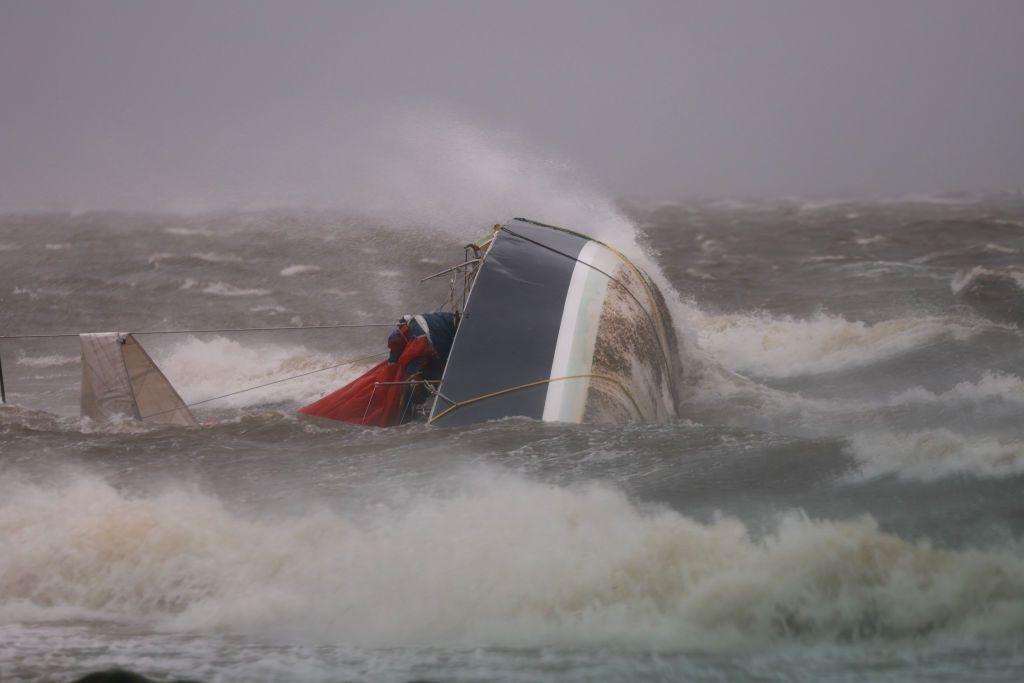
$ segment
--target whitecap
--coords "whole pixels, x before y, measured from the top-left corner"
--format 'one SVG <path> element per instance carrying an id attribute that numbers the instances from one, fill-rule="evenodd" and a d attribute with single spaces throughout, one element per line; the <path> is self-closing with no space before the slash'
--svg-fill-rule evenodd
<path id="1" fill-rule="evenodd" d="M 244 261 L 241 257 L 235 254 L 222 254 L 214 252 L 199 252 L 197 253 L 192 253 L 191 257 L 198 260 L 213 263 L 236 263 Z"/>
<path id="2" fill-rule="evenodd" d="M 1017 290 L 1024 290 L 1024 270 L 1015 267 L 993 268 L 982 266 L 976 266 L 969 269 L 961 270 L 956 273 L 950 282 L 951 291 L 956 295 L 964 294 L 974 289 L 985 291 L 1007 286 Z"/>
<path id="3" fill-rule="evenodd" d="M 1024 442 L 1016 438 L 1003 438 L 992 436 L 959 434 L 944 428 L 901 433 L 890 432 L 862 433 L 851 438 L 851 450 L 860 465 L 862 476 L 870 477 L 894 474 L 902 478 L 928 481 L 954 475 L 964 474 L 982 477 L 1002 477 L 1024 474 Z"/>
<path id="4" fill-rule="evenodd" d="M 202 290 L 204 293 L 222 296 L 236 297 L 245 296 L 261 296 L 269 294 L 271 290 L 255 288 L 241 288 L 219 281 L 210 283 Z"/>
<path id="5" fill-rule="evenodd" d="M 766 313 L 704 315 L 699 332 L 700 344 L 727 367 L 736 371 L 766 377 L 782 378 L 844 370 L 871 364 L 896 356 L 940 339 L 966 340 L 978 332 L 979 328 L 952 319 L 938 317 L 904 318 L 868 323 L 822 313 L 805 319 L 788 316 L 776 317 Z"/>
<path id="6" fill-rule="evenodd" d="M 301 345 L 245 344 L 222 336 L 204 340 L 189 336 L 161 355 L 156 362 L 188 403 L 335 365 L 348 359 L 312 351 Z M 210 404 L 211 408 L 238 408 L 287 402 L 298 405 L 312 401 L 357 377 L 366 364 L 344 366 L 235 396 Z M 353 358 L 366 355 L 355 352 Z"/>
<path id="7" fill-rule="evenodd" d="M 368 520 L 325 509 L 270 517 L 245 515 L 193 487 L 166 485 L 160 494 L 131 495 L 92 475 L 49 487 L 1 479 L 0 520 L 12 551 L 0 554 L 0 616 L 6 619 L 78 619 L 98 614 L 188 633 L 228 633 L 269 639 L 368 646 L 525 647 L 561 646 L 724 651 L 789 642 L 836 642 L 877 638 L 916 641 L 932 636 L 1017 639 L 1024 624 L 1024 560 L 1008 551 L 947 551 L 884 532 L 870 517 L 844 521 L 814 520 L 796 512 L 780 516 L 769 534 L 757 539 L 741 521 L 724 516 L 702 523 L 668 509 L 638 506 L 622 493 L 606 486 L 557 487 L 509 475 L 469 472 L 449 478 L 459 489 L 439 497 L 427 491 L 377 505 Z"/>
<path id="8" fill-rule="evenodd" d="M 320 266 L 312 265 L 303 265 L 299 264 L 285 267 L 280 272 L 280 276 L 288 277 L 300 274 L 307 273 L 317 272 L 321 270 Z"/>
<path id="9" fill-rule="evenodd" d="M 28 367 L 49 367 L 73 364 L 80 362 L 79 356 L 69 356 L 53 354 L 41 356 L 23 356 L 17 359 L 17 364 Z"/>
<path id="10" fill-rule="evenodd" d="M 910 389 L 890 397 L 887 402 L 891 406 L 913 403 L 939 403 L 953 406 L 965 403 L 998 402 L 1018 404 L 1024 405 L 1024 379 L 1015 375 L 987 370 L 977 382 L 961 382 L 944 392 L 933 392 L 920 387 Z"/>
<path id="11" fill-rule="evenodd" d="M 147 260 L 149 265 L 157 265 L 166 260 L 177 258 L 177 254 L 170 252 L 157 252 L 150 255 Z"/>

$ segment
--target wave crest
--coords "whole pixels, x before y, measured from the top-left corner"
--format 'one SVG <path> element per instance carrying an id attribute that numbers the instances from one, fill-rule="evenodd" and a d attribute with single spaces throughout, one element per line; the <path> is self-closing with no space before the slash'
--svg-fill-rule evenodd
<path id="1" fill-rule="evenodd" d="M 349 359 L 314 351 L 300 345 L 293 346 L 272 344 L 244 345 L 238 341 L 218 336 L 205 341 L 190 335 L 158 359 L 158 364 L 188 404 L 193 402 L 335 365 Z M 335 368 L 219 400 L 210 406 L 238 408 L 287 402 L 300 403 L 312 401 L 357 377 L 367 366 L 366 362 Z"/>
<path id="2" fill-rule="evenodd" d="M 763 313 L 706 316 L 700 331 L 701 343 L 715 358 L 734 370 L 763 377 L 781 378 L 840 371 L 876 363 L 942 339 L 965 340 L 978 330 L 964 323 L 941 317 L 901 318 L 872 324 L 821 313 L 805 320 L 788 316 L 777 317 Z"/>
<path id="3" fill-rule="evenodd" d="M 903 433 L 886 432 L 858 434 L 851 441 L 851 448 L 864 476 L 870 477 L 894 474 L 902 478 L 928 481 L 954 475 L 968 475 L 984 477 L 1003 477 L 1024 474 L 1024 441 L 1014 438 L 1002 438 L 994 436 L 966 436 L 944 428 Z"/>
<path id="4" fill-rule="evenodd" d="M 913 638 L 943 633 L 1016 638 L 1024 624 L 1024 559 L 1004 554 L 940 550 L 881 532 L 870 518 L 849 522 L 814 521 L 796 513 L 782 517 L 775 532 L 757 541 L 738 520 L 723 518 L 704 525 L 669 510 L 638 508 L 619 492 L 599 486 L 566 489 L 507 476 L 467 476 L 462 492 L 442 498 L 419 497 L 402 510 L 376 509 L 369 523 L 325 509 L 279 519 L 253 519 L 234 514 L 213 497 L 183 488 L 145 497 L 128 497 L 100 480 L 85 477 L 58 490 L 8 482 L 0 509 L 0 528 L 16 550 L 0 557 L 0 618 L 65 618 L 96 614 L 150 621 L 161 627 L 364 644 L 618 645 L 677 649 L 712 649 L 797 639 L 819 641 L 876 638 Z"/>

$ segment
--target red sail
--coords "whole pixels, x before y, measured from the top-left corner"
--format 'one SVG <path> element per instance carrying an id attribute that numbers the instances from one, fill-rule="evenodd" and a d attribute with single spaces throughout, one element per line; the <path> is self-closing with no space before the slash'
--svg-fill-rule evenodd
<path id="1" fill-rule="evenodd" d="M 395 422 L 400 414 L 404 384 L 377 386 L 382 382 L 401 382 L 401 365 L 382 362 L 349 384 L 300 409 L 300 413 L 323 418 L 368 425 L 387 426 Z"/>
<path id="2" fill-rule="evenodd" d="M 358 424 L 386 427 L 401 424 L 407 385 L 402 382 L 408 379 L 407 366 L 415 360 L 430 356 L 433 352 L 426 337 L 418 337 L 407 344 L 397 363 L 382 362 L 349 384 L 300 409 L 301 414 Z"/>

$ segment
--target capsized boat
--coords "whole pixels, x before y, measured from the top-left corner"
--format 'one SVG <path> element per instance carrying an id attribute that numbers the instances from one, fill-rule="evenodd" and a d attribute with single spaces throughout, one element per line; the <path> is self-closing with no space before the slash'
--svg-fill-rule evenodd
<path id="1" fill-rule="evenodd" d="M 430 395 L 420 410 L 431 425 L 458 426 L 511 417 L 575 423 L 621 423 L 664 422 L 677 416 L 679 398 L 674 379 L 679 376 L 677 341 L 663 297 L 652 280 L 619 251 L 582 233 L 517 217 L 474 244 L 467 245 L 467 261 L 439 274 L 452 273 L 455 330 L 439 381 L 402 371 L 403 360 L 380 364 L 360 378 L 299 411 L 307 415 L 375 425 L 401 424 L 418 411 L 409 408 L 425 390 Z M 421 345 L 433 343 L 429 329 L 411 334 Z M 460 305 L 453 288 L 461 273 L 463 289 Z"/>
<path id="2" fill-rule="evenodd" d="M 368 425 L 391 426 L 418 419 L 440 426 L 458 426 L 511 417 L 574 423 L 666 422 L 678 414 L 679 398 L 675 380 L 680 377 L 678 345 L 665 302 L 655 283 L 624 255 L 608 245 L 577 232 L 517 217 L 466 247 L 465 261 L 427 278 L 451 275 L 448 310 L 403 316 L 389 336 L 390 357 L 354 381 L 300 410 L 303 415 Z M 16 335 L 0 339 L 30 339 L 40 337 L 79 337 L 82 353 L 81 414 L 97 421 L 123 416 L 154 424 L 196 426 L 190 407 L 368 359 L 356 359 L 186 404 L 138 341 L 135 335 L 310 329 L 293 327 L 142 331 L 115 333 Z M 389 327 L 387 323 L 313 325 L 318 328 Z M 2 369 L 0 365 L 0 400 L 5 400 Z"/>

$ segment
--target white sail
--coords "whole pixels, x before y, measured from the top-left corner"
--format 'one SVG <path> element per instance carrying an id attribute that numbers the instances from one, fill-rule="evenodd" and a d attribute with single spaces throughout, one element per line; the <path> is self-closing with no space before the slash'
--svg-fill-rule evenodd
<path id="1" fill-rule="evenodd" d="M 122 336 L 116 333 L 80 334 L 82 357 L 81 415 L 102 421 L 108 420 L 117 415 L 131 417 L 147 423 L 195 426 L 196 421 L 182 399 L 133 335 Z"/>

